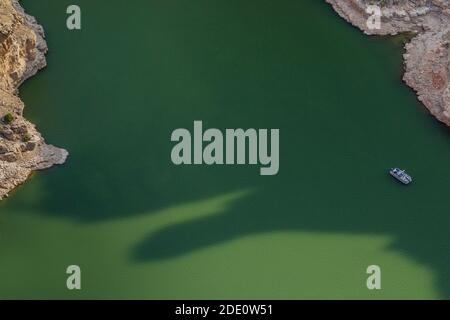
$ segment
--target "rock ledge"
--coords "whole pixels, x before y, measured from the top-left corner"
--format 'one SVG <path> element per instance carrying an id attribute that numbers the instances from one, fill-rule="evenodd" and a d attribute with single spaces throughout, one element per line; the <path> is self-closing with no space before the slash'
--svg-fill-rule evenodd
<path id="1" fill-rule="evenodd" d="M 46 144 L 40 133 L 36 130 L 35 126 L 23 117 L 24 105 L 18 95 L 18 88 L 25 80 L 35 75 L 38 71 L 46 66 L 45 55 L 47 51 L 47 45 L 44 39 L 44 31 L 34 18 L 26 14 L 17 0 L 0 0 L 0 200 L 7 196 L 10 191 L 25 181 L 32 171 L 46 169 L 56 164 L 63 164 L 68 156 L 68 151 Z"/>
<path id="2" fill-rule="evenodd" d="M 450 126 L 450 9 L 449 0 L 334 0 L 327 0 L 340 16 L 369 35 L 393 35 L 401 33 L 414 33 L 415 37 L 405 46 L 406 51 L 404 55 L 405 67 L 404 81 L 417 92 L 418 98 L 437 119 Z M 371 15 L 366 11 L 369 5 L 378 5 L 381 10 L 381 20 L 380 29 L 370 29 L 367 22 Z"/>

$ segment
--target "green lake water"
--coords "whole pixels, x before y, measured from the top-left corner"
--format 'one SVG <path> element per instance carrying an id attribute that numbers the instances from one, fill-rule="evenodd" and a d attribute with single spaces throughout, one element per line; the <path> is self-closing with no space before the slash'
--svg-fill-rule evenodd
<path id="1" fill-rule="evenodd" d="M 450 239 L 449 230 L 450 150 L 449 131 L 430 116 L 411 90 L 402 84 L 402 39 L 369 38 L 340 19 L 323 0 L 206 1 L 78 0 L 83 16 L 83 30 L 70 32 L 65 26 L 67 0 L 22 0 L 22 5 L 45 27 L 49 47 L 48 68 L 24 84 L 20 93 L 27 106 L 25 115 L 40 128 L 48 142 L 68 149 L 72 155 L 66 165 L 36 174 L 0 205 L 0 298 L 292 298 L 432 299 L 450 297 Z M 203 120 L 205 127 L 228 128 L 280 128 L 280 173 L 276 176 L 260 176 L 256 166 L 173 166 L 170 160 L 170 133 L 178 127 L 192 128 L 193 120 Z M 82 268 L 82 291 L 66 290 L 66 266 L 77 263 Z M 369 291 L 366 287 L 366 267 L 374 263 L 382 268 L 382 291 Z M 415 178 L 414 184 L 405 188 L 391 179 L 385 171 L 392 166 L 405 167 Z"/>

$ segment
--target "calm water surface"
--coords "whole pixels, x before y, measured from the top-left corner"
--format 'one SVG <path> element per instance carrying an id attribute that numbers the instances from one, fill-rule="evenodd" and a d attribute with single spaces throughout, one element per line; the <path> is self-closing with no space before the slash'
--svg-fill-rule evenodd
<path id="1" fill-rule="evenodd" d="M 72 153 L 67 165 L 37 174 L 0 206 L 0 298 L 449 298 L 449 215 L 450 165 L 449 131 L 432 119 L 417 101 L 414 94 L 400 82 L 402 69 L 400 41 L 366 37 L 345 23 L 321 0 L 206 1 L 79 0 L 83 15 L 83 31 L 70 33 L 65 27 L 65 10 L 72 1 L 22 0 L 23 6 L 45 26 L 49 45 L 48 68 L 23 86 L 20 93 L 27 105 L 26 116 L 38 125 L 49 143 L 65 147 Z M 281 128 L 280 175 L 262 178 L 257 167 L 174 167 L 170 161 L 170 134 L 174 128 L 191 127 L 194 120 L 203 120 L 205 127 L 230 128 Z M 81 265 L 83 291 L 73 293 L 65 290 L 66 266 L 73 264 Z M 382 291 L 372 292 L 365 289 L 366 268 L 373 263 L 383 267 Z M 386 169 L 394 165 L 406 168 L 417 180 L 409 187 L 402 187 L 387 176 Z"/>

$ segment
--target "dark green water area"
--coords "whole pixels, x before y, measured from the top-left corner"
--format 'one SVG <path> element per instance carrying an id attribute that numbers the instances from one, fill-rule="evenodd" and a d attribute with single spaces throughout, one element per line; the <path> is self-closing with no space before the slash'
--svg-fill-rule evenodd
<path id="1" fill-rule="evenodd" d="M 324 1 L 152 0 L 77 0 L 82 10 L 82 31 L 69 31 L 65 24 L 68 0 L 22 0 L 22 5 L 45 27 L 49 48 L 48 67 L 21 87 L 21 96 L 27 106 L 25 116 L 36 124 L 48 142 L 68 149 L 71 155 L 67 164 L 35 175 L 0 205 L 0 298 L 152 298 L 165 299 L 238 298 L 271 299 L 286 298 L 429 299 L 450 297 L 449 255 L 450 247 L 450 165 L 449 130 L 432 118 L 402 81 L 402 40 L 365 36 L 342 20 Z M 175 166 L 170 162 L 171 132 L 177 128 L 192 128 L 194 120 L 202 120 L 206 128 L 280 128 L 280 170 L 277 176 L 259 176 L 259 166 Z M 66 287 L 66 267 L 75 263 L 82 268 L 82 291 L 69 291 Z M 382 290 L 369 291 L 366 287 L 366 267 L 375 264 L 382 268 Z M 387 171 L 392 165 L 406 168 L 416 181 L 406 188 L 388 176 Z"/>

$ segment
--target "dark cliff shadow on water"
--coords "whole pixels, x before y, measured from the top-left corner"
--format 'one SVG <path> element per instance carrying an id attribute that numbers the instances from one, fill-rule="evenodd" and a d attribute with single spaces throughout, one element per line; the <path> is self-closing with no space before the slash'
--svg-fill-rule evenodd
<path id="1" fill-rule="evenodd" d="M 39 75 L 40 87 L 37 94 L 29 93 L 25 84 L 23 96 L 37 105 L 34 112 L 40 126 L 51 132 L 43 136 L 58 138 L 57 144 L 68 148 L 72 154 L 67 165 L 38 175 L 42 193 L 36 201 L 27 202 L 27 186 L 8 201 L 6 207 L 13 210 L 32 210 L 41 214 L 67 218 L 87 223 L 153 213 L 164 208 L 248 188 L 255 188 L 255 192 L 239 200 L 222 213 L 163 228 L 137 244 L 130 254 L 134 261 L 141 262 L 172 258 L 215 244 L 249 235 L 278 231 L 309 231 L 357 234 L 387 234 L 395 238 L 394 249 L 431 268 L 436 274 L 436 286 L 444 298 L 450 298 L 448 191 L 450 187 L 450 157 L 448 129 L 437 128 L 410 91 L 400 81 L 401 49 L 380 40 L 366 37 L 337 17 L 330 7 L 322 1 L 260 1 L 256 3 L 237 1 L 218 1 L 208 15 L 204 13 L 211 1 L 177 3 L 159 3 L 158 10 L 136 11 L 134 22 L 123 26 L 131 29 L 124 33 L 119 46 L 111 51 L 111 43 L 117 43 L 118 34 L 100 26 L 94 31 L 82 33 L 70 49 L 56 35 L 61 27 L 49 18 L 48 37 L 58 49 L 57 54 L 49 56 L 49 70 Z M 176 167 L 170 163 L 170 134 L 173 129 L 184 127 L 191 129 L 194 120 L 203 120 L 205 127 L 230 128 L 279 128 L 281 133 L 280 174 L 273 177 L 260 177 L 258 167 Z M 387 177 L 386 170 L 394 165 L 405 166 L 417 180 L 406 188 Z M 44 95 L 65 80 L 80 90 L 62 90 L 62 95 Z M 85 0 L 83 7 L 92 6 L 85 22 L 103 14 L 103 3 L 97 7 Z M 141 28 L 138 21 L 150 21 L 147 29 L 148 39 L 128 37 Z M 116 3 L 108 14 L 111 20 L 122 21 L 124 6 Z M 39 118 L 39 105 L 56 106 L 51 111 L 55 118 Z M 85 65 L 69 64 L 60 56 L 74 56 L 85 61 Z M 66 78 L 62 79 L 59 70 L 64 70 Z M 116 63 L 129 56 L 127 63 Z M 149 1 L 134 1 L 143 6 Z M 47 6 L 57 4 L 49 0 Z"/>
<path id="2" fill-rule="evenodd" d="M 395 250 L 430 268 L 436 274 L 435 285 L 442 298 L 449 298 L 450 287 L 448 250 L 450 242 L 449 231 L 450 217 L 448 213 L 448 205 L 445 200 L 445 191 L 438 192 L 433 196 L 423 200 L 421 204 L 409 202 L 410 197 L 422 197 L 420 186 L 405 187 L 398 185 L 387 186 L 385 190 L 365 190 L 364 185 L 371 179 L 389 179 L 389 177 L 360 177 L 347 178 L 347 186 L 343 189 L 338 181 L 332 186 L 326 181 L 334 176 L 330 172 L 312 173 L 315 183 L 309 187 L 321 191 L 314 194 L 302 191 L 306 185 L 300 184 L 298 189 L 293 188 L 289 191 L 282 187 L 287 181 L 280 181 L 280 185 L 275 184 L 263 191 L 257 192 L 235 203 L 223 214 L 198 219 L 162 229 L 142 241 L 134 250 L 132 258 L 138 262 L 142 262 L 172 258 L 216 244 L 241 238 L 245 236 L 265 233 L 294 231 L 357 234 L 386 234 L 392 236 L 394 240 L 389 250 Z M 292 178 L 305 181 L 305 175 L 303 171 L 300 175 L 294 174 Z"/>

